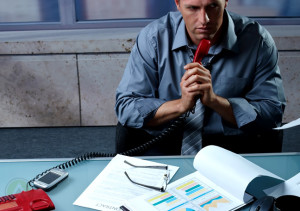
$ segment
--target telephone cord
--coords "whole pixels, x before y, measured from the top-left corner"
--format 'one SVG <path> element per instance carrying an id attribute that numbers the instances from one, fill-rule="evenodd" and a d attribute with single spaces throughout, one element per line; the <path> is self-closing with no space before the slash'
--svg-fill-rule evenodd
<path id="1" fill-rule="evenodd" d="M 105 157 L 113 157 L 119 154 L 127 156 L 132 156 L 139 153 L 143 152 L 148 149 L 153 145 L 158 142 L 161 141 L 170 135 L 177 129 L 182 125 L 185 120 L 189 115 L 192 111 L 188 112 L 174 121 L 171 125 L 160 134 L 147 142 L 135 148 L 119 153 L 111 153 L 93 152 L 87 153 L 77 157 L 73 159 L 58 165 L 43 172 L 39 174 L 35 177 L 27 182 L 27 191 L 28 189 L 28 185 L 32 188 L 34 188 L 33 182 L 37 179 L 44 175 L 52 169 L 58 168 L 59 169 L 66 169 L 68 168 L 76 165 L 83 161 L 89 160 L 94 158 Z"/>

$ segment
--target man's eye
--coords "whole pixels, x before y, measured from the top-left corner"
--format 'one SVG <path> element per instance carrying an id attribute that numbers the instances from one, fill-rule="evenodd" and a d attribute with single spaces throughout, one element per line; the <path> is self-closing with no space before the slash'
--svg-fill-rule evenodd
<path id="1" fill-rule="evenodd" d="M 198 7 L 193 6 L 189 6 L 188 9 L 193 10 L 193 11 L 198 9 L 196 8 Z"/>
<path id="2" fill-rule="evenodd" d="M 218 5 L 216 3 L 212 3 L 211 5 L 210 3 L 210 8 L 216 8 Z"/>

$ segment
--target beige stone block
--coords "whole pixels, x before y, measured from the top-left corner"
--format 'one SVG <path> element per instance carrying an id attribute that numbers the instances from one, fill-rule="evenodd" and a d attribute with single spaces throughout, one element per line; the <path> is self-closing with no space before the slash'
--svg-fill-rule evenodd
<path id="1" fill-rule="evenodd" d="M 296 119 L 300 117 L 300 94 L 299 96 L 300 90 L 300 52 L 280 52 L 279 57 L 279 65 L 281 70 L 281 74 L 283 79 L 283 84 L 287 101 L 287 105 L 285 110 L 283 122 L 286 123 Z"/>
<path id="2" fill-rule="evenodd" d="M 115 101 L 115 95 L 116 89 L 120 81 L 127 62 L 130 54 L 119 54 L 114 54 L 85 55 L 78 55 L 78 65 L 80 80 L 81 105 L 82 123 L 83 126 L 110 125 L 116 125 L 117 119 L 114 111 Z"/>
<path id="3" fill-rule="evenodd" d="M 29 56 L 0 56 L 0 62 L 1 66 L 0 71 L 0 127 L 33 127 L 56 126 L 65 126 L 80 125 L 79 105 L 78 84 L 76 66 L 76 57 L 73 55 L 31 55 Z"/>
<path id="4" fill-rule="evenodd" d="M 275 42 L 278 49 L 278 50 L 282 51 L 284 50 L 288 51 L 295 50 L 300 50 L 300 27 L 297 25 L 268 25 L 270 26 L 265 26 L 268 30 L 272 36 Z"/>
<path id="5" fill-rule="evenodd" d="M 50 30 L 10 32 L 10 31 L 0 32 L 0 54 L 27 54 L 31 55 L 40 54 L 65 54 L 69 53 L 73 54 L 78 53 L 101 53 L 126 52 L 130 52 L 136 37 L 140 29 L 136 28 L 126 28 L 122 29 L 118 28 L 112 29 L 99 29 L 77 30 Z"/>

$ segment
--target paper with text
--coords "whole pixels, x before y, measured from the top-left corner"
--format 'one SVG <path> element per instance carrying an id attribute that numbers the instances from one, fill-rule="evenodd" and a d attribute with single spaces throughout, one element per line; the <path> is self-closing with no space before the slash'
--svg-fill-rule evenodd
<path id="1" fill-rule="evenodd" d="M 74 203 L 74 205 L 100 210 L 107 211 L 118 210 L 121 205 L 128 200 L 139 195 L 144 194 L 151 191 L 151 189 L 144 188 L 140 186 L 134 184 L 129 181 L 123 172 L 127 171 L 134 180 L 149 185 L 160 186 L 162 181 L 161 181 L 164 171 L 162 170 L 134 168 L 124 163 L 124 160 L 126 160 L 133 164 L 138 165 L 165 165 L 163 164 L 149 161 L 133 157 L 130 157 L 122 155 L 117 155 L 112 159 L 106 167 L 95 179 L 87 188 L 78 198 Z M 179 167 L 168 165 L 170 172 L 170 178 L 172 178 L 177 171 Z"/>

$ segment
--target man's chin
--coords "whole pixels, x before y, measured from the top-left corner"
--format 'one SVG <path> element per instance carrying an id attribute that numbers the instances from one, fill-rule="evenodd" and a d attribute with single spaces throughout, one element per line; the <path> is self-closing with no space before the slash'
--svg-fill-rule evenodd
<path id="1" fill-rule="evenodd" d="M 202 36 L 198 36 L 197 39 L 197 40 L 201 41 L 203 39 L 211 40 L 211 37 L 208 35 L 200 35 Z"/>

